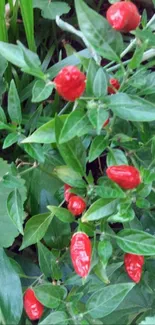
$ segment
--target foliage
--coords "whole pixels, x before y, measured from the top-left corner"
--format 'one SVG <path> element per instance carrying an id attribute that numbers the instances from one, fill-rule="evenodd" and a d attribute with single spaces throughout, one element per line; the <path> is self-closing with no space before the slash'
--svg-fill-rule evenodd
<path id="1" fill-rule="evenodd" d="M 140 27 L 128 34 L 122 34 L 114 30 L 107 22 L 105 8 L 116 1 L 74 0 L 57 1 L 41 0 L 0 0 L 0 121 L 1 143 L 0 174 L 0 196 L 1 200 L 0 213 L 0 324 L 32 324 L 23 309 L 23 294 L 28 287 L 33 287 L 36 297 L 45 306 L 44 313 L 38 324 L 86 325 L 95 324 L 113 325 L 154 324 L 155 260 L 155 126 L 155 48 L 155 15 L 148 18 L 145 9 L 143 12 Z M 69 65 L 77 66 L 86 76 L 86 89 L 83 95 L 74 102 L 67 102 L 58 95 L 53 81 L 62 68 Z M 73 234 L 78 231 L 85 232 L 90 238 L 93 249 L 90 272 L 86 279 L 81 279 L 74 271 L 70 256 L 70 241 Z M 142 182 L 138 187 L 131 190 L 124 190 L 106 176 L 106 168 L 115 165 L 132 165 L 140 171 Z M 130 280 L 125 271 L 123 259 L 126 252 L 145 256 L 145 260 L 141 282 L 137 284 Z M 80 196 L 85 200 L 87 207 L 81 216 L 75 218 L 68 210 L 64 197 L 64 184 L 70 184 L 72 193 Z M 110 78 L 119 79 L 120 87 L 117 93 L 110 95 L 108 90 Z M 104 126 L 108 118 L 110 122 Z"/>

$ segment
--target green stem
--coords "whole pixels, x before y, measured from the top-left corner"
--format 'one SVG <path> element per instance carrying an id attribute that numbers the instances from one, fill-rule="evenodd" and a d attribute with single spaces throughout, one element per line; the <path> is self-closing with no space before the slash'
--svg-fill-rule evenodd
<path id="1" fill-rule="evenodd" d="M 27 169 L 20 173 L 18 174 L 21 176 L 22 176 L 27 173 L 28 173 L 39 166 L 40 165 L 35 165 L 37 164 L 34 165 L 31 167 Z"/>

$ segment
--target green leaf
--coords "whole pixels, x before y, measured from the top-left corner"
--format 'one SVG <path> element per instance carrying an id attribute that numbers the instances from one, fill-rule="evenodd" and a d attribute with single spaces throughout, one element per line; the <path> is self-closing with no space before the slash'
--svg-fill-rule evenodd
<path id="1" fill-rule="evenodd" d="M 125 210 L 127 211 L 120 211 L 117 213 L 113 215 L 108 218 L 108 222 L 114 223 L 118 223 L 116 222 L 121 223 L 130 222 L 135 218 L 135 214 L 134 210 L 130 207 Z"/>
<path id="2" fill-rule="evenodd" d="M 7 123 L 7 121 L 5 113 L 2 107 L 0 105 L 0 121 L 4 123 Z"/>
<path id="3" fill-rule="evenodd" d="M 10 44 L 4 42 L 0 42 L 0 54 L 10 62 L 15 65 L 21 68 L 26 67 L 26 62 L 25 62 L 22 50 L 16 45 Z"/>
<path id="4" fill-rule="evenodd" d="M 93 92 L 96 98 L 97 96 L 97 98 L 104 97 L 107 93 L 107 78 L 105 73 L 102 67 L 97 71 L 94 81 L 93 86 Z"/>
<path id="5" fill-rule="evenodd" d="M 54 172 L 58 178 L 59 178 L 65 183 L 71 186 L 79 188 L 85 188 L 86 186 L 86 184 L 82 178 L 80 174 L 81 173 L 76 172 L 71 168 L 67 166 L 57 166 L 54 170 Z"/>
<path id="6" fill-rule="evenodd" d="M 45 6 L 44 7 L 42 11 L 42 16 L 47 19 L 51 19 L 54 20 L 58 14 L 59 17 L 60 16 L 63 14 L 67 14 L 70 10 L 70 6 L 66 3 L 61 1 L 55 2 L 54 1 L 50 2 L 46 1 L 47 5 Z"/>
<path id="7" fill-rule="evenodd" d="M 55 311 L 57 312 L 52 312 L 38 324 L 41 325 L 50 325 L 48 324 L 54 325 L 58 324 L 59 325 L 59 324 L 66 325 L 68 324 L 68 320 L 67 322 L 68 317 L 66 313 L 62 311 Z"/>
<path id="8" fill-rule="evenodd" d="M 43 274 L 47 277 L 51 277 L 52 275 L 52 262 L 53 260 L 55 264 L 56 263 L 56 259 L 52 252 L 45 246 L 40 242 L 38 242 L 37 247 L 38 245 L 38 249 L 39 265 L 41 270 Z"/>
<path id="9" fill-rule="evenodd" d="M 87 114 L 84 110 L 83 108 L 77 108 L 77 109 L 69 114 L 63 126 L 62 130 L 60 134 L 59 141 L 60 144 L 64 143 L 70 140 L 76 136 L 80 137 L 81 136 L 88 133 L 88 132 L 92 130 L 92 127 L 87 116 Z"/>
<path id="10" fill-rule="evenodd" d="M 105 266 L 107 265 L 108 261 L 112 255 L 113 249 L 110 241 L 105 239 L 104 240 L 99 242 L 98 247 L 98 254 L 100 258 L 100 260 L 104 265 Z"/>
<path id="11" fill-rule="evenodd" d="M 96 127 L 97 134 L 100 134 L 100 132 L 103 127 L 104 122 L 109 118 L 109 114 L 106 110 L 105 112 L 103 105 L 99 105 L 96 107 L 94 107 L 88 110 L 88 115 L 89 119 L 92 124 L 95 129 Z"/>
<path id="12" fill-rule="evenodd" d="M 29 155 L 30 156 L 34 159 L 38 161 L 40 163 L 44 163 L 45 159 L 44 155 L 43 148 L 41 145 L 36 143 L 32 144 L 31 143 L 27 143 L 23 145 L 24 149 Z"/>
<path id="13" fill-rule="evenodd" d="M 67 223 L 65 222 L 70 223 L 75 221 L 75 218 L 73 216 L 67 209 L 59 207 L 53 206 L 47 206 L 47 207 L 52 213 L 53 214 L 59 219 L 63 222 L 65 223 Z"/>
<path id="14" fill-rule="evenodd" d="M 12 266 L 9 260 L 9 259 L 2 248 L 0 248 L 0 263 L 1 267 L 0 278 L 0 288 L 1 286 L 0 295 L 0 307 L 2 315 L 2 319 L 5 321 L 1 323 L 4 324 L 12 324 L 14 325 L 19 324 L 20 319 L 22 314 L 23 306 L 23 301 L 22 290 L 20 281 L 19 277 Z"/>
<path id="15" fill-rule="evenodd" d="M 83 176 L 85 172 L 86 164 L 86 153 L 83 145 L 80 139 L 76 138 L 64 144 L 59 144 L 59 139 L 61 130 L 63 126 L 63 124 L 60 118 L 56 117 L 55 120 L 55 130 L 57 145 L 59 151 L 62 157 L 67 165 L 72 168 Z"/>
<path id="16" fill-rule="evenodd" d="M 153 317 L 146 317 L 144 321 L 140 322 L 139 325 L 154 325 L 155 323 L 155 316 L 151 316 Z"/>
<path id="17" fill-rule="evenodd" d="M 118 283 L 120 284 L 111 285 L 102 288 L 93 294 L 88 300 L 87 305 L 87 309 L 92 318 L 101 318 L 106 316 L 112 313 L 117 308 L 134 286 L 136 284 L 130 283 Z"/>
<path id="18" fill-rule="evenodd" d="M 119 165 L 128 165 L 128 162 L 126 156 L 123 151 L 122 151 L 118 149 L 111 149 L 107 156 L 107 166 L 110 167 L 108 166 Z"/>
<path id="19" fill-rule="evenodd" d="M 18 134 L 16 133 L 11 133 L 7 135 L 4 141 L 3 145 L 3 149 L 5 149 L 11 146 L 18 141 Z"/>
<path id="20" fill-rule="evenodd" d="M 11 119 L 13 123 L 21 124 L 22 119 L 21 110 L 20 102 L 16 87 L 14 80 L 12 80 L 10 85 L 8 97 L 8 112 Z"/>
<path id="21" fill-rule="evenodd" d="M 122 93 L 113 95 L 109 96 L 109 106 L 114 113 L 119 117 L 125 120 L 141 122 L 155 121 L 155 105 L 152 103 L 144 99 L 137 96 L 133 96 Z"/>
<path id="22" fill-rule="evenodd" d="M 26 34 L 27 41 L 29 46 L 30 50 L 35 51 L 36 47 L 35 45 L 34 32 L 34 22 L 33 5 L 33 0 L 20 0 L 20 7 L 23 21 Z"/>
<path id="23" fill-rule="evenodd" d="M 32 217 L 26 224 L 26 226 L 24 230 L 24 236 L 22 246 L 20 247 L 20 251 L 21 250 L 27 247 L 40 241 L 44 236 L 52 220 L 53 217 L 54 216 L 49 213 L 44 213 Z"/>
<path id="24" fill-rule="evenodd" d="M 120 34 L 112 29 L 112 28 L 104 17 L 100 15 L 95 11 L 88 7 L 86 3 L 82 0 L 75 0 L 75 5 L 79 26 L 82 32 L 88 41 L 98 54 L 110 60 L 116 60 L 117 62 L 118 58 L 117 53 L 120 54 L 122 49 L 122 38 Z"/>
<path id="25" fill-rule="evenodd" d="M 23 223 L 24 215 L 22 199 L 19 191 L 17 190 L 19 189 L 13 189 L 15 190 L 11 192 L 8 197 L 7 204 L 7 208 L 8 214 L 11 219 L 17 228 L 20 233 L 23 234 Z"/>
<path id="26" fill-rule="evenodd" d="M 64 287 L 60 286 L 52 285 L 50 282 L 49 284 L 45 284 L 38 286 L 34 288 L 35 294 L 39 301 L 45 306 L 49 308 L 57 308 L 63 300 L 66 295 L 66 290 Z"/>
<path id="27" fill-rule="evenodd" d="M 125 192 L 121 189 L 118 185 L 111 181 L 106 179 L 106 180 L 102 182 L 97 186 L 95 188 L 96 193 L 99 197 L 107 199 L 110 198 L 125 198 L 126 196 Z"/>
<path id="28" fill-rule="evenodd" d="M 147 256 L 155 255 L 155 237 L 145 232 L 131 229 L 126 229 L 121 231 L 117 234 L 117 238 L 116 240 L 119 247 L 125 252 L 142 255 Z"/>
<path id="29" fill-rule="evenodd" d="M 93 86 L 95 77 L 98 70 L 98 66 L 97 65 L 93 59 L 92 58 L 89 62 L 88 70 L 87 75 L 86 88 L 86 92 L 88 96 L 93 96 Z"/>
<path id="30" fill-rule="evenodd" d="M 105 199 L 99 199 L 93 203 L 83 216 L 82 218 L 82 222 L 92 221 L 94 220 L 98 220 L 108 216 L 112 214 L 115 210 L 118 203 L 117 200 Z"/>
<path id="31" fill-rule="evenodd" d="M 101 153 L 103 153 L 106 148 L 107 148 L 108 144 L 108 140 L 105 140 L 103 135 L 98 135 L 100 136 L 96 136 L 93 140 L 91 144 L 91 146 L 89 152 L 89 162 L 95 161 L 94 160 L 98 157 L 99 157 Z"/>
<path id="32" fill-rule="evenodd" d="M 46 83 L 42 80 L 37 80 L 34 85 L 32 91 L 32 102 L 41 102 L 47 99 L 52 93 L 54 86 L 55 85 L 51 82 Z"/>

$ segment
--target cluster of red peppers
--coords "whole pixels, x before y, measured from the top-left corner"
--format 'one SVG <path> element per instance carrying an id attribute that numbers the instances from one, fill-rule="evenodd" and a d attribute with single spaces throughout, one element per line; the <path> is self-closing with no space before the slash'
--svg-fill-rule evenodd
<path id="1" fill-rule="evenodd" d="M 66 100 L 70 101 L 74 101 L 78 98 L 81 97 L 85 90 L 86 86 L 86 76 L 76 66 L 67 66 L 60 71 L 54 80 L 55 86 L 58 93 L 61 96 Z M 128 32 L 137 28 L 140 22 L 140 16 L 136 6 L 131 1 L 119 1 L 110 6 L 107 12 L 107 19 L 110 25 L 116 30 L 123 32 Z M 72 236 L 70 248 L 70 253 L 73 266 L 76 273 L 80 276 L 84 278 L 89 274 L 91 264 L 92 246 L 89 237 L 83 232 L 77 232 Z M 120 166 L 111 166 L 106 171 L 108 178 L 119 185 L 122 188 L 126 190 L 131 190 L 137 187 L 141 182 L 140 172 L 133 166 L 122 165 Z M 39 302 L 32 288 L 28 288 L 24 295 L 24 308 L 28 316 L 32 320 L 36 320 L 41 318 L 45 307 Z M 137 283 L 140 281 L 142 273 L 142 269 L 144 262 L 144 257 L 142 256 L 128 253 L 124 255 L 124 264 L 127 273 L 132 280 Z M 68 206 L 68 210 L 75 216 L 80 216 L 86 208 L 86 203 L 83 198 L 70 192 L 71 186 L 65 184 L 64 189 L 64 196 Z M 120 87 L 119 81 L 116 79 L 109 79 L 108 94 L 115 94 Z M 108 117 L 103 126 L 103 127 L 107 126 L 110 121 Z"/>

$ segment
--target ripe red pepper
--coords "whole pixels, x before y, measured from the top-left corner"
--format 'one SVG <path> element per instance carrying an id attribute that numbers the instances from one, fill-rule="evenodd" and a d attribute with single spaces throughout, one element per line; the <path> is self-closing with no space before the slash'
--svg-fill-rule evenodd
<path id="1" fill-rule="evenodd" d="M 109 118 L 104 122 L 103 127 L 105 127 L 109 124 L 110 120 Z"/>
<path id="2" fill-rule="evenodd" d="M 124 189 L 133 189 L 137 187 L 141 182 L 141 177 L 139 171 L 135 167 L 126 165 L 121 165 L 117 166 L 113 166 L 109 167 L 106 171 L 108 178 L 109 178 L 116 183 L 121 187 Z"/>
<path id="3" fill-rule="evenodd" d="M 66 184 L 64 186 L 64 197 L 66 202 L 68 203 L 70 198 L 75 195 L 73 194 L 75 193 L 72 193 L 71 194 L 70 189 L 72 189 L 72 187 L 70 185 Z"/>
<path id="4" fill-rule="evenodd" d="M 137 28 L 140 23 L 141 16 L 140 15 L 136 6 L 136 5 L 129 1 L 120 1 L 122 2 L 117 2 L 110 6 L 107 12 L 106 16 L 109 23 L 114 29 L 123 32 L 128 32 Z"/>
<path id="5" fill-rule="evenodd" d="M 73 196 L 69 199 L 68 208 L 68 209 L 73 215 L 77 216 L 83 213 L 83 212 L 86 208 L 86 204 L 84 200 L 80 197 L 75 195 Z"/>
<path id="6" fill-rule="evenodd" d="M 144 257 L 140 255 L 137 255 L 128 253 L 124 255 L 124 262 L 126 271 L 129 276 L 134 282 L 138 283 L 140 281 L 142 273 L 142 269 L 144 262 Z"/>
<path id="7" fill-rule="evenodd" d="M 44 306 L 38 301 L 35 295 L 33 290 L 30 288 L 28 288 L 25 293 L 24 296 L 24 308 L 30 320 L 36 320 L 40 319 L 42 315 L 44 310 Z"/>
<path id="8" fill-rule="evenodd" d="M 74 101 L 82 95 L 85 89 L 86 85 L 86 78 L 85 74 L 80 71 L 76 66 L 67 66 L 60 71 L 54 80 L 55 85 L 58 93 L 60 95 L 66 100 L 70 101 Z"/>
<path id="9" fill-rule="evenodd" d="M 85 233 L 81 232 L 77 232 L 72 236 L 70 250 L 71 258 L 74 269 L 77 274 L 82 277 L 87 277 L 88 274 L 90 269 L 91 259 L 92 249 L 91 242 L 89 238 Z"/>
<path id="10" fill-rule="evenodd" d="M 115 94 L 120 87 L 120 84 L 118 80 L 113 78 L 112 77 L 109 81 L 109 82 L 111 86 L 108 86 L 108 94 Z"/>

